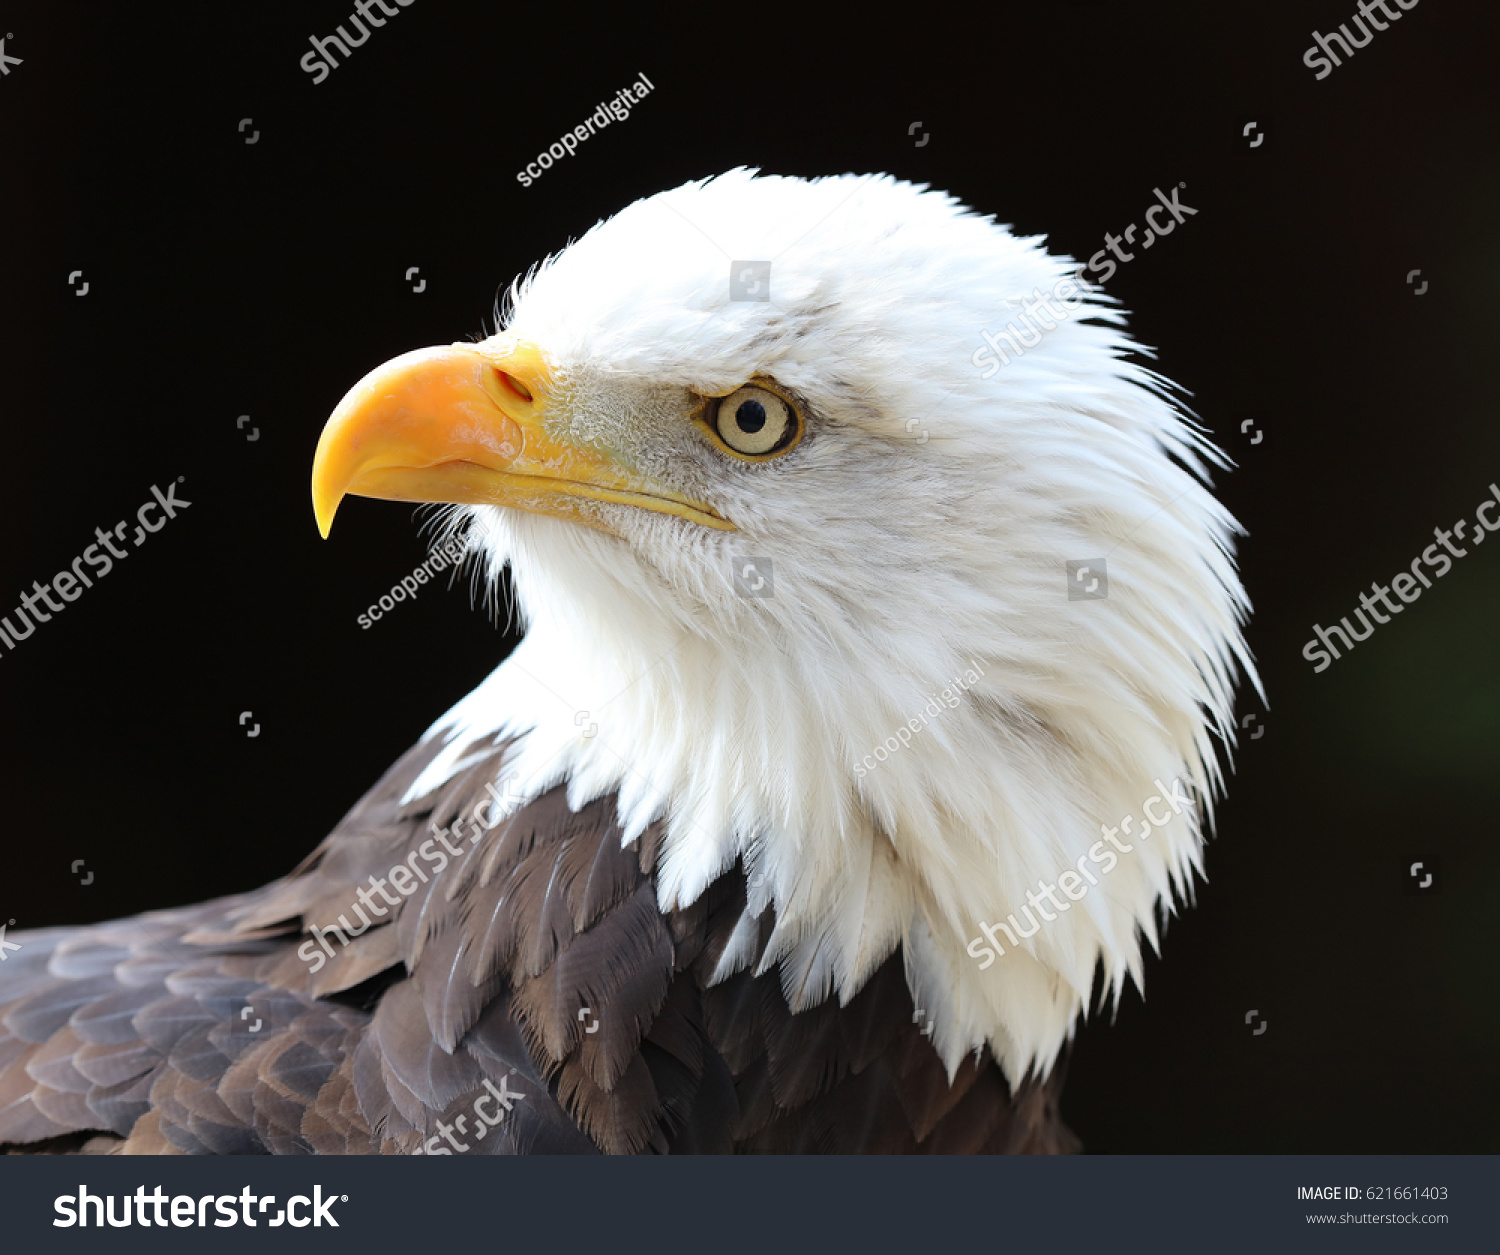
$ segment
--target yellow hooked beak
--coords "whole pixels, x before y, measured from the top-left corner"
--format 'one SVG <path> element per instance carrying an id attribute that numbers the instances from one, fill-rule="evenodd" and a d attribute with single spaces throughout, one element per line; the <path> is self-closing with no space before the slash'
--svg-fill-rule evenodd
<path id="1" fill-rule="evenodd" d="M 345 396 L 325 426 L 315 456 L 312 477 L 313 504 L 320 533 L 326 538 L 339 505 L 347 494 L 399 501 L 498 505 L 568 519 L 607 531 L 611 530 L 589 501 L 618 502 L 730 531 L 735 528 L 711 508 L 619 465 L 608 453 L 550 437 L 544 426 L 557 389 L 542 352 L 525 342 L 499 340 L 482 346 L 463 344 L 417 350 L 392 359 L 363 378 Z"/>

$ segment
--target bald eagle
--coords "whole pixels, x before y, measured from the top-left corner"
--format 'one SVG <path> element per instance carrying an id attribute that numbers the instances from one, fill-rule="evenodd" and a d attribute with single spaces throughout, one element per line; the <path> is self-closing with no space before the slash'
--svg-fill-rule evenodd
<path id="1" fill-rule="evenodd" d="M 492 676 L 443 716 L 288 877 L 245 895 L 84 928 L 32 931 L 0 967 L 0 1141 L 18 1149 L 183 1153 L 1061 1152 L 1077 1146 L 1057 1112 L 1064 1050 L 1087 1007 L 1141 980 L 1141 945 L 1193 887 L 1239 676 L 1257 680 L 1241 634 L 1249 606 L 1232 561 L 1237 524 L 1205 486 L 1224 458 L 1139 357 L 1117 306 L 1062 258 L 942 194 L 884 176 L 802 180 L 738 170 L 634 202 L 514 284 L 493 337 L 401 355 L 354 385 L 325 426 L 313 463 L 313 508 L 324 536 L 346 495 L 438 504 L 492 589 L 503 575 L 528 633 Z M 1003 326 L 1010 349 L 983 371 L 978 351 Z M 1061 310 L 1043 299 L 1071 280 L 1078 295 Z"/>

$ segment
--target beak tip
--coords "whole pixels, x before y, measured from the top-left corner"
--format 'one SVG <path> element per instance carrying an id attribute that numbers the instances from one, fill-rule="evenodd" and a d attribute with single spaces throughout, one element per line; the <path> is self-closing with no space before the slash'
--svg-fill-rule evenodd
<path id="1" fill-rule="evenodd" d="M 314 501 L 314 509 L 316 524 L 322 539 L 328 540 L 335 515 L 341 498 L 329 499 L 322 498 L 315 494 Z"/>

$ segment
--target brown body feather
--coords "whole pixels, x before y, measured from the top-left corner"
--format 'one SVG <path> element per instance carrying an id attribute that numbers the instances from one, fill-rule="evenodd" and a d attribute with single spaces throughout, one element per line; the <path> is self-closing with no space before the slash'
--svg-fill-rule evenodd
<path id="1" fill-rule="evenodd" d="M 1056 1153 L 1078 1149 L 1056 1111 L 1062 1073 L 1011 1089 L 988 1053 L 967 1059 L 952 1082 L 915 1019 L 898 949 L 844 1008 L 834 999 L 792 1015 L 775 972 L 755 977 L 756 963 L 715 985 L 711 977 L 746 907 L 741 869 L 724 874 L 693 906 L 662 916 L 655 902 L 656 831 L 623 849 L 611 797 L 572 813 L 558 787 L 486 831 L 474 825 L 450 841 L 464 852 L 436 871 L 434 829 L 471 814 L 498 773 L 505 747 L 497 744 L 438 792 L 402 806 L 399 799 L 438 747 L 431 741 L 406 754 L 292 875 L 255 893 L 92 927 L 12 935 L 23 946 L 0 969 L 0 1147 L 21 1152 L 414 1154 L 487 1088 L 519 1096 L 488 1137 L 467 1142 L 471 1153 L 917 1153 Z M 366 912 L 355 892 L 405 862 L 415 888 L 392 906 L 375 893 Z M 330 932 L 320 968 L 298 953 L 312 933 L 332 926 L 351 939 Z"/>

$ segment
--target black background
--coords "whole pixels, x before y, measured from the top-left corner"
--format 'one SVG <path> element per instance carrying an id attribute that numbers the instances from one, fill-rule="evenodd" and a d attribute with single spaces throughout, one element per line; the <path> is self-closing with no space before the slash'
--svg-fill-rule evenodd
<path id="1" fill-rule="evenodd" d="M 1081 1028 L 1062 1110 L 1090 1151 L 1495 1151 L 1497 1136 L 1500 668 L 1500 544 L 1473 551 L 1416 604 L 1321 675 L 1300 656 L 1313 624 L 1348 615 L 1360 591 L 1402 569 L 1500 482 L 1494 379 L 1500 209 L 1493 20 L 1477 6 L 1425 0 L 1321 82 L 1301 61 L 1312 32 L 1350 21 L 1352 0 L 1278 6 L 1116 3 L 853 9 L 597 10 L 420 1 L 393 18 L 318 87 L 299 66 L 309 38 L 346 22 L 353 2 L 173 7 L 54 1 L 3 7 L 10 73 L 0 79 L 0 369 L 0 614 L 180 474 L 189 509 L 13 652 L 0 651 L 0 916 L 21 928 L 98 920 L 255 887 L 295 864 L 398 753 L 497 664 L 512 643 L 459 582 L 430 585 L 367 632 L 355 617 L 423 559 L 426 543 L 407 509 L 352 499 L 328 544 L 315 533 L 307 482 L 320 425 L 351 382 L 396 352 L 485 332 L 498 290 L 534 262 L 636 198 L 741 164 L 803 176 L 880 170 L 935 186 L 1085 259 L 1175 182 L 1197 215 L 1105 285 L 1239 465 L 1219 491 L 1250 531 L 1241 559 L 1256 613 L 1249 632 L 1272 706 L 1242 693 L 1248 727 L 1194 906 L 1173 919 L 1145 986 Z M 657 90 L 526 190 L 516 171 L 642 72 Z M 1407 865 L 1438 860 L 1438 892 L 1407 893 Z"/>

